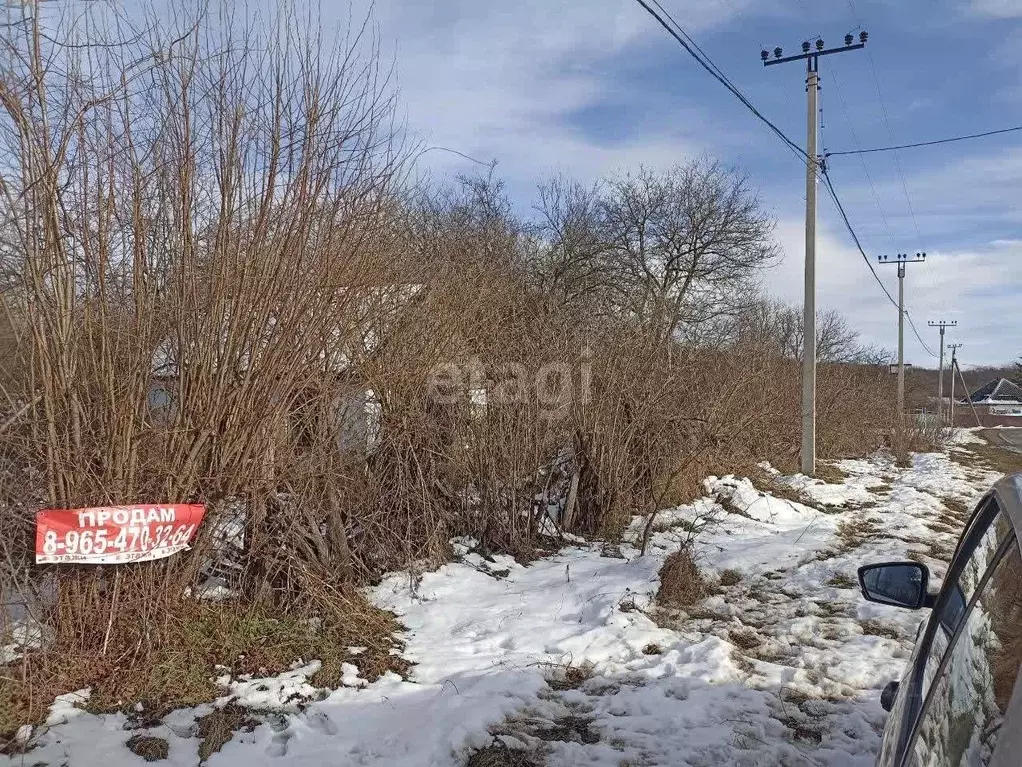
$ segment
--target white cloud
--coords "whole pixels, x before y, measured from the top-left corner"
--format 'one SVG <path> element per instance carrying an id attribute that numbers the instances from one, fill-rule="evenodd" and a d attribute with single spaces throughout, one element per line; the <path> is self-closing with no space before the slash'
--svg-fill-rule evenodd
<path id="1" fill-rule="evenodd" d="M 390 0 L 372 5 L 385 57 L 393 54 L 402 105 L 410 130 L 428 144 L 449 147 L 484 161 L 497 159 L 500 173 L 515 191 L 556 169 L 586 178 L 639 162 L 660 166 L 704 151 L 705 126 L 693 119 L 678 119 L 683 110 L 659 103 L 654 111 L 634 114 L 635 130 L 621 141 L 600 141 L 579 131 L 567 121 L 578 110 L 626 101 L 631 94 L 620 92 L 606 69 L 609 59 L 664 41 L 665 32 L 632 0 L 523 0 L 512 4 L 458 0 L 426 4 L 412 0 Z M 672 3 L 672 12 L 693 34 L 726 21 L 752 0 L 687 0 Z M 449 153 L 431 152 L 427 164 L 436 171 L 464 170 L 471 165 Z"/>
<path id="2" fill-rule="evenodd" d="M 1022 3 L 1018 0 L 972 0 L 971 5 L 971 11 L 976 14 L 989 17 L 998 18 L 1022 18 Z"/>
<path id="3" fill-rule="evenodd" d="M 948 331 L 948 338 L 965 344 L 960 354 L 964 364 L 992 364 L 1008 362 L 1022 353 L 1019 326 L 1019 297 L 1022 293 L 1022 269 L 1012 268 L 1022 260 L 1022 241 L 996 241 L 979 248 L 930 252 L 925 263 L 906 267 L 906 306 L 926 344 L 936 352 L 939 340 L 937 331 L 926 326 L 929 320 L 958 321 L 958 327 Z M 897 348 L 897 311 L 884 295 L 859 254 L 844 233 L 825 228 L 818 234 L 817 257 L 817 305 L 820 310 L 835 309 L 847 316 L 867 341 L 877 343 L 892 351 Z M 765 287 L 774 295 L 801 305 L 803 294 L 804 222 L 787 218 L 778 224 L 777 236 L 786 257 L 770 274 Z M 906 358 L 920 366 L 936 364 L 906 326 Z M 878 274 L 893 297 L 897 299 L 897 280 L 894 268 L 877 266 Z"/>

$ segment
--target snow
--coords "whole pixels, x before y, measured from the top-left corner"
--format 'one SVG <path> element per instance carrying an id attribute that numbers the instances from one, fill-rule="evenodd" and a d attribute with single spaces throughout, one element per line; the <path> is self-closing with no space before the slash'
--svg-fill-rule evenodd
<path id="1" fill-rule="evenodd" d="M 637 517 L 619 547 L 582 541 L 525 567 L 508 557 L 481 558 L 468 538 L 453 542 L 459 559 L 418 578 L 394 572 L 368 593 L 375 603 L 400 616 L 404 657 L 414 664 L 408 680 L 390 673 L 369 684 L 352 664 L 344 664 L 339 689 L 318 689 L 311 681 L 319 661 L 305 658 L 285 673 L 271 678 L 220 678 L 224 696 L 213 704 L 175 711 L 147 732 L 168 739 L 170 766 L 198 764 L 194 719 L 231 700 L 254 711 L 263 723 L 250 732 L 240 732 L 208 761 L 210 767 L 326 764 L 453 767 L 465 765 L 472 751 L 494 743 L 537 751 L 548 765 L 671 765 L 765 767 L 824 765 L 855 767 L 873 765 L 885 716 L 878 703 L 881 688 L 902 673 L 922 614 L 863 602 L 854 581 L 856 567 L 864 562 L 915 556 L 941 572 L 937 550 L 953 548 L 957 534 L 948 532 L 945 499 L 971 504 L 994 475 L 963 468 L 943 454 L 914 455 L 911 467 L 901 470 L 886 456 L 837 464 L 849 476 L 838 484 L 768 471 L 773 482 L 786 484 L 812 506 L 774 497 L 744 477 L 708 477 L 704 499 L 658 513 L 646 557 L 636 548 L 646 521 Z M 49 729 L 37 734 L 31 761 L 80 767 L 122 767 L 142 761 L 124 748 L 126 716 L 84 714 L 71 699 L 56 701 Z M 713 585 L 712 594 L 688 610 L 656 613 L 653 606 L 663 559 L 694 535 L 699 566 Z M 737 570 L 727 586 L 715 585 L 723 570 Z M 0 767 L 21 759 L 0 756 Z"/>
<path id="2" fill-rule="evenodd" d="M 962 465 L 952 460 L 948 455 L 941 453 L 913 454 L 911 467 L 901 478 L 901 482 L 933 496 L 957 498 L 966 501 L 977 500 L 979 495 L 1001 475 L 992 472 L 982 471 L 975 472 L 980 482 L 978 487 L 969 483 L 969 479 Z"/>
<path id="3" fill-rule="evenodd" d="M 222 704 L 232 700 L 239 705 L 257 710 L 270 711 L 296 711 L 298 703 L 320 696 L 320 691 L 307 681 L 320 669 L 322 664 L 318 660 L 305 664 L 297 663 L 288 671 L 273 677 L 259 678 L 243 675 L 237 679 L 232 679 L 229 674 L 217 679 L 217 683 L 229 692 L 220 702 Z"/>
<path id="4" fill-rule="evenodd" d="M 975 432 L 979 431 L 979 427 L 973 427 L 971 428 L 958 428 L 954 429 L 948 443 L 954 446 L 962 446 L 972 444 L 986 444 L 986 441 Z"/>
<path id="5" fill-rule="evenodd" d="M 12 621 L 0 635 L 0 665 L 12 662 L 21 658 L 24 650 L 37 650 L 43 648 L 52 638 L 52 629 L 29 616 Z"/>
<path id="6" fill-rule="evenodd" d="M 91 688 L 85 688 L 76 691 L 57 696 L 50 708 L 50 712 L 46 722 L 47 726 L 52 727 L 66 723 L 84 714 L 83 707 L 91 697 Z"/>

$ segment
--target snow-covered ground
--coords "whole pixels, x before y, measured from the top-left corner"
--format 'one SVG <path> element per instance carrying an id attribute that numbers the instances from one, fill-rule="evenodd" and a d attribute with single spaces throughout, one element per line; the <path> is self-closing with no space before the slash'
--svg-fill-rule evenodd
<path id="1" fill-rule="evenodd" d="M 319 666 L 311 662 L 273 680 L 225 681 L 225 698 L 261 711 L 262 725 L 239 733 L 207 763 L 250 767 L 308 765 L 465 766 L 474 751 L 488 746 L 496 759 L 505 747 L 527 750 L 532 761 L 493 761 L 486 764 L 759 766 L 872 765 L 885 717 L 878 700 L 884 683 L 901 675 L 921 614 L 865 603 L 855 586 L 855 569 L 864 562 L 910 556 L 930 565 L 939 576 L 967 509 L 996 476 L 963 468 L 943 454 L 923 454 L 906 470 L 881 457 L 837 464 L 849 477 L 839 484 L 775 475 L 772 481 L 800 494 L 809 506 L 767 495 L 746 479 L 708 478 L 706 499 L 659 514 L 647 556 L 631 546 L 576 545 L 525 567 L 503 556 L 489 562 L 463 546 L 460 560 L 417 578 L 395 573 L 372 591 L 373 601 L 401 616 L 406 657 L 415 664 L 408 680 L 390 674 L 368 685 L 351 665 L 339 690 L 317 691 L 307 682 Z M 143 762 L 123 746 L 130 735 L 145 733 L 168 740 L 170 766 L 198 763 L 194 721 L 212 707 L 176 711 L 155 727 L 127 732 L 125 715 L 93 716 L 74 707 L 75 696 L 63 697 L 29 754 L 0 758 L 0 766 L 42 763 L 75 767 L 112 767 Z M 661 564 L 695 527 L 699 564 L 714 592 L 689 612 L 659 613 L 651 608 Z M 631 531 L 637 537 L 643 521 L 636 519 Z"/>

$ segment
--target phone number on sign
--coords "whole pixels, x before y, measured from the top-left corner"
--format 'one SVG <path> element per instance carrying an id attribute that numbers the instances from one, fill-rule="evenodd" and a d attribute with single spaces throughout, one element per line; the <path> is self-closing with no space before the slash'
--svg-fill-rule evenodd
<path id="1" fill-rule="evenodd" d="M 104 529 L 78 531 L 74 530 L 66 530 L 61 538 L 53 529 L 45 533 L 42 552 L 47 555 L 64 554 L 101 555 L 105 553 L 120 553 L 147 552 L 158 549 L 183 546 L 188 543 L 196 530 L 198 524 L 182 525 L 160 525 L 153 527 L 121 527 L 113 537 Z"/>

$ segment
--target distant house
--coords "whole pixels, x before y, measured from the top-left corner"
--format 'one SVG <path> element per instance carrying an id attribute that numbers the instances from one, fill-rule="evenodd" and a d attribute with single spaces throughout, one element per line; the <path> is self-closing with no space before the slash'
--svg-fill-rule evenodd
<path id="1" fill-rule="evenodd" d="M 973 408 L 985 426 L 1003 425 L 1022 426 L 1022 386 L 1004 378 L 993 380 L 974 392 L 971 396 L 958 401 L 962 406 L 958 411 L 963 419 L 968 418 L 974 421 L 974 417 L 969 411 Z M 962 422 L 958 425 L 971 425 Z M 956 417 L 956 423 L 960 418 Z"/>

